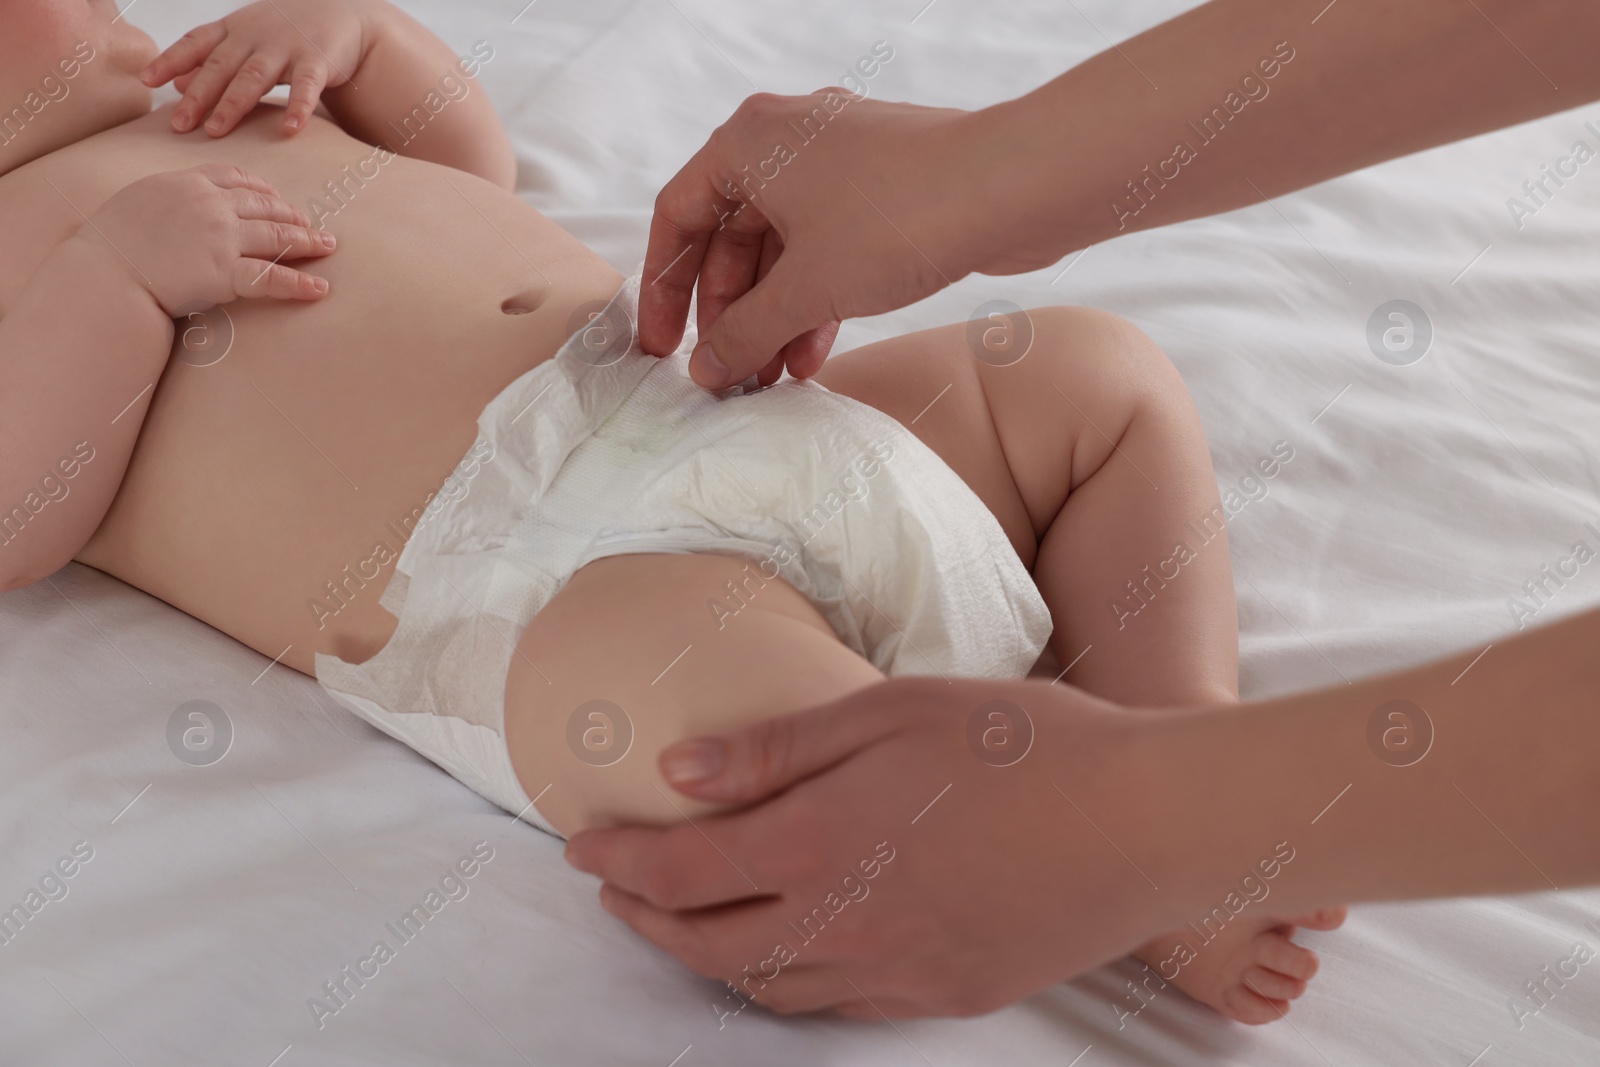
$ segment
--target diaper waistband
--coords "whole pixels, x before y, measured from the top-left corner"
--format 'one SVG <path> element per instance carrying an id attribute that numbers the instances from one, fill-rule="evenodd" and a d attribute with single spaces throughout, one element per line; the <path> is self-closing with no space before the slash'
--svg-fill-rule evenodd
<path id="1" fill-rule="evenodd" d="M 643 352 L 635 319 L 643 276 L 637 272 L 626 279 L 604 308 L 571 335 L 552 358 L 528 370 L 500 391 L 480 413 L 474 450 L 491 459 L 496 449 L 507 449 L 518 455 L 518 462 L 496 468 L 512 484 L 510 498 L 520 503 L 512 521 L 522 519 L 529 505 L 543 498 L 571 453 L 607 421 L 643 381 L 665 359 L 687 379 L 689 354 L 698 341 L 692 300 L 684 337 L 672 355 L 659 358 Z M 439 551 L 446 539 L 458 541 L 471 488 L 418 526 L 399 554 L 391 580 L 380 597 L 380 605 L 398 618 L 417 558 Z"/>

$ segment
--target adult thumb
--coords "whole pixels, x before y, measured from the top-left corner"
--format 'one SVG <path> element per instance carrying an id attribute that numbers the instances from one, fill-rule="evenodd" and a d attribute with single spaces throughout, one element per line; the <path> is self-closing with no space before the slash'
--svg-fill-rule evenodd
<path id="1" fill-rule="evenodd" d="M 691 377 L 702 387 L 716 389 L 738 384 L 768 365 L 788 341 L 833 320 L 814 278 L 806 280 L 791 252 L 779 257 L 765 277 L 732 304 L 708 327 L 690 358 Z"/>
<path id="2" fill-rule="evenodd" d="M 668 783 L 684 794 L 713 802 L 746 803 L 763 799 L 840 762 L 894 732 L 905 721 L 897 702 L 880 700 L 877 684 L 832 702 L 759 722 L 738 732 L 718 737 L 702 737 L 680 742 L 663 750 L 657 762 Z"/>

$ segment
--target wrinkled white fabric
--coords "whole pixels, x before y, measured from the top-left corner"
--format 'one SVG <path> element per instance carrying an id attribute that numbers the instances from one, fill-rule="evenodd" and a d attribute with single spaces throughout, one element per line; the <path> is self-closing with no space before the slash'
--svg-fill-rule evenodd
<path id="1" fill-rule="evenodd" d="M 124 1063 L 187 1067 L 225 1062 L 290 1067 L 432 1067 L 454 1063 L 640 1067 L 823 1063 L 838 1067 L 1022 1065 L 1097 1067 L 1352 1067 L 1401 1063 L 1543 1067 L 1600 1063 L 1600 971 L 1588 963 L 1531 1019 L 1525 983 L 1559 967 L 1600 911 L 1600 890 L 1358 906 L 1339 932 L 1299 932 L 1323 965 L 1286 1023 L 1240 1028 L 1167 987 L 1140 1009 L 1141 964 L 1110 965 L 987 1016 L 870 1026 L 833 1016 L 779 1017 L 698 976 L 601 909 L 594 879 L 566 865 L 557 839 L 525 828 L 335 704 L 314 682 L 155 598 L 76 562 L 43 583 L 0 595 L 0 905 L 11 906 L 81 837 L 97 855 L 0 953 L 0 1060 L 9 1065 Z M 1204 423 L 1221 487 L 1232 488 L 1283 438 L 1296 457 L 1228 526 L 1240 606 L 1243 695 L 1248 699 L 1357 680 L 1459 653 L 1446 683 L 1493 642 L 1453 691 L 1468 687 L 1519 630 L 1506 601 L 1563 557 L 1599 512 L 1600 164 L 1592 160 L 1520 229 L 1506 201 L 1568 152 L 1600 110 L 1593 105 L 1410 157 L 1224 216 L 1126 236 L 1028 275 L 967 277 L 912 308 L 844 323 L 835 350 L 963 319 L 986 300 L 1100 306 L 1137 322 L 1182 369 Z M 482 38 L 498 51 L 473 89 L 494 101 L 518 150 L 520 195 L 627 274 L 644 249 L 654 196 L 752 90 L 801 93 L 838 82 L 846 65 L 886 37 L 899 53 L 869 84 L 874 97 L 977 109 L 1026 93 L 1081 60 L 1194 5 L 1180 0 L 1032 0 L 989 7 L 885 4 L 605 0 L 512 7 L 491 0 L 403 0 L 400 5 L 464 56 Z M 305 1004 L 481 838 L 497 857 L 400 957 L 320 1030 Z M 1363 336 L 1371 312 L 1394 297 L 1417 301 L 1437 326 L 1434 349 L 1412 367 L 1380 363 Z M 175 758 L 163 736 L 176 705 L 216 700 L 234 720 L 234 746 L 219 764 L 197 768 Z M 227 16 L 239 0 L 169 0 L 133 5 L 127 18 L 167 46 L 196 25 Z M 1526 626 L 1600 607 L 1600 569 L 1589 563 Z M 1358 782 L 1330 811 L 1306 810 L 1289 840 L 1309 858 L 1366 786 Z M 1302 66 L 1297 58 L 1238 121 L 1267 119 Z M 1342 2 L 1289 38 L 1304 56 L 1349 6 Z M 964 789 L 959 784 L 903 835 L 908 850 Z M 1332 800 L 1349 780 L 1314 766 Z M 1097 861 L 1139 879 L 1108 844 Z M 1433 761 L 1456 736 L 1440 721 Z M 905 798 L 910 819 L 933 795 Z M 863 200 L 862 225 L 883 224 Z"/>
<path id="2" fill-rule="evenodd" d="M 751 584 L 782 577 L 809 599 L 845 643 L 887 674 L 1004 678 L 1025 676 L 1052 632 L 1048 610 L 996 519 L 954 471 L 903 426 L 877 410 L 808 381 L 706 394 L 687 375 L 693 334 L 665 360 L 642 353 L 633 332 L 640 276 L 634 275 L 590 324 L 573 335 L 554 358 L 526 372 L 492 400 L 479 417 L 479 438 L 407 543 L 380 601 L 400 622 L 386 647 L 362 665 L 318 653 L 315 667 L 323 688 L 352 711 L 425 755 L 485 797 L 550 831 L 515 778 L 503 738 L 503 690 L 519 633 L 580 567 L 598 558 L 631 553 L 718 553 L 749 559 Z M 733 591 L 706 604 L 719 621 L 743 606 Z"/>

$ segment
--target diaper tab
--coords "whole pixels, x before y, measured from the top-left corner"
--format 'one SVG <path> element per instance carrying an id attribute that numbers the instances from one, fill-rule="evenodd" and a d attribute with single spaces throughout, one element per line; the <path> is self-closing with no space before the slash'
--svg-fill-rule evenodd
<path id="1" fill-rule="evenodd" d="M 749 395 L 759 392 L 768 387 L 764 387 L 759 384 L 759 378 L 757 374 L 752 375 L 736 385 L 723 388 L 713 394 L 718 400 L 722 400 Z M 685 364 L 685 372 L 687 375 L 687 364 Z"/>

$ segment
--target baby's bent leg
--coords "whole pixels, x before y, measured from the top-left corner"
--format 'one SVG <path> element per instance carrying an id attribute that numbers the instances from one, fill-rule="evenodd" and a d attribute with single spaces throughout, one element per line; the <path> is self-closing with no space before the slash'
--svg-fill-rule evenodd
<path id="1" fill-rule="evenodd" d="M 1118 317 L 1088 309 L 1055 307 L 1026 311 L 1033 346 L 1020 361 L 1002 367 L 976 358 L 965 323 L 896 338 L 832 358 L 817 377 L 827 387 L 872 405 L 899 419 L 953 467 L 993 511 L 1032 573 L 1056 623 L 1051 645 L 1071 684 L 1122 703 L 1160 706 L 1234 699 L 1237 685 L 1237 620 L 1223 514 L 1201 425 L 1180 376 L 1146 335 Z"/>
<path id="2" fill-rule="evenodd" d="M 818 376 L 826 384 L 898 417 L 952 465 L 995 513 L 1032 571 L 1057 625 L 1051 642 L 1064 665 L 1083 654 L 1066 679 L 1090 691 L 1128 704 L 1172 705 L 1226 701 L 1236 696 L 1237 626 L 1222 510 L 1198 417 L 1177 373 L 1144 334 L 1115 317 L 1082 309 L 1048 308 L 1027 312 L 1034 334 L 1033 349 L 1015 365 L 997 367 L 973 358 L 960 325 L 899 338 L 844 355 Z M 1168 981 L 1234 1019 L 1256 1023 L 1278 1019 L 1316 971 L 1316 956 L 1289 940 L 1295 923 L 1329 930 L 1343 920 L 1342 908 L 1310 916 L 1247 918 L 1193 949 L 1187 929 L 1155 939 L 1135 953 Z"/>
<path id="3" fill-rule="evenodd" d="M 1237 613 L 1225 523 L 1208 449 L 1198 414 L 1177 371 L 1143 332 L 1108 314 L 1077 312 L 1059 326 L 1040 328 L 1036 344 L 1055 342 L 1027 374 L 1006 374 L 1017 367 L 983 366 L 979 374 L 1011 469 L 1032 515 L 1049 523 L 1040 540 L 1034 575 L 1058 623 L 1053 647 L 1063 667 L 1077 661 L 1068 679 L 1091 692 L 1127 703 L 1188 704 L 1237 699 Z M 1071 439 L 1065 500 L 1056 505 L 1063 469 L 1056 435 L 1043 429 L 1053 420 L 1064 421 Z"/>
<path id="4" fill-rule="evenodd" d="M 813 606 L 787 581 L 763 578 L 757 565 L 722 555 L 637 554 L 603 558 L 580 569 L 522 632 L 506 681 L 505 732 L 514 771 L 541 814 L 566 836 L 594 826 L 624 824 L 670 825 L 713 809 L 676 793 L 660 776 L 655 760 L 662 748 L 688 737 L 731 730 L 755 721 L 837 698 L 881 679 L 881 673 L 840 641 Z M 568 723 L 582 707 L 575 730 Z M 626 749 L 618 742 L 632 730 Z"/>

